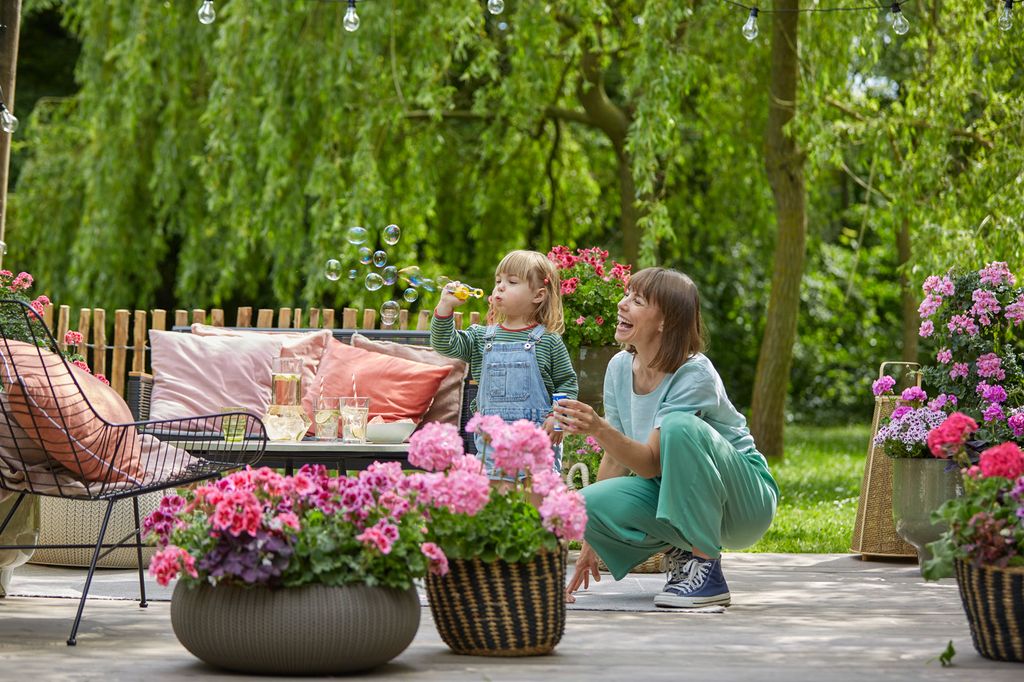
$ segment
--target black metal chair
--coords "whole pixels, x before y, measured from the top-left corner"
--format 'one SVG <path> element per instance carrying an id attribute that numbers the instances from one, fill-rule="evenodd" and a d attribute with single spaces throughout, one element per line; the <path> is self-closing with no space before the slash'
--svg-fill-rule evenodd
<path id="1" fill-rule="evenodd" d="M 56 342 L 37 313 L 22 301 L 0 298 L 0 467 L 0 498 L 13 493 L 19 495 L 0 525 L 2 534 L 27 494 L 35 494 L 77 500 L 107 501 L 106 510 L 96 542 L 44 546 L 56 548 L 91 548 L 94 552 L 67 645 L 74 645 L 97 561 L 118 547 L 136 548 L 139 568 L 140 607 L 146 607 L 139 495 L 192 484 L 259 461 L 267 442 L 264 426 L 257 417 L 244 413 L 220 414 L 161 421 L 133 421 L 127 406 L 112 390 L 73 367 L 60 353 Z M 133 505 L 135 530 L 115 543 L 103 543 L 115 502 L 130 499 Z M 2 545 L 0 549 L 35 549 L 44 545 Z M 225 431 L 240 439 L 232 443 L 224 440 Z"/>

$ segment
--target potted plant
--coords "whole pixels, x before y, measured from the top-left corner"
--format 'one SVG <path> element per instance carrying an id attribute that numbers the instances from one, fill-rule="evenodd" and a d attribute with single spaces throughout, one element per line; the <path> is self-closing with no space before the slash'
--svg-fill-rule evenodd
<path id="1" fill-rule="evenodd" d="M 469 432 L 480 432 L 497 468 L 516 483 L 492 485 L 483 471 L 482 460 L 464 453 L 463 441 L 456 426 L 430 422 L 410 438 L 409 463 L 428 471 L 420 483 L 432 504 L 428 534 L 446 558 L 447 572 L 436 571 L 427 576 L 427 592 L 433 617 L 441 637 L 455 653 L 494 656 L 524 656 L 550 653 L 562 637 L 565 621 L 566 541 L 582 539 L 587 517 L 581 494 L 568 488 L 552 467 L 553 457 L 550 441 L 545 431 L 525 419 L 507 425 L 500 417 L 475 415 L 466 427 Z"/>
<path id="2" fill-rule="evenodd" d="M 602 401 L 604 372 L 608 362 L 619 349 L 614 339 L 618 302 L 623 296 L 629 277 L 631 266 L 609 261 L 607 251 L 594 247 L 577 249 L 575 254 L 566 246 L 556 246 L 548 254 L 548 258 L 558 265 L 566 329 L 562 336 L 579 376 L 580 400 L 599 408 Z"/>
<path id="3" fill-rule="evenodd" d="M 925 384 L 940 392 L 939 398 L 953 403 L 958 410 L 972 417 L 980 425 L 974 436 L 976 451 L 987 445 L 1024 437 L 1024 335 L 1021 331 L 1024 320 L 1024 287 L 1017 286 L 1017 279 L 1004 262 L 989 263 L 978 271 L 953 272 L 928 277 L 923 284 L 924 299 L 918 308 L 922 320 L 919 333 L 937 348 L 934 365 L 923 368 Z"/>
<path id="4" fill-rule="evenodd" d="M 332 674 L 372 668 L 398 655 L 411 643 L 420 622 L 420 604 L 413 581 L 431 570 L 445 572 L 444 556 L 426 537 L 423 498 L 429 487 L 426 481 L 403 474 L 399 463 L 375 463 L 355 477 L 331 477 L 322 466 L 305 465 L 293 476 L 283 476 L 268 468 L 243 470 L 184 494 L 167 496 L 145 522 L 146 531 L 156 536 L 161 549 L 151 561 L 150 571 L 163 586 L 180 575 L 172 597 L 171 620 L 175 634 L 190 652 L 213 665 L 245 672 L 291 674 Z"/>
<path id="5" fill-rule="evenodd" d="M 932 515 L 945 501 L 954 497 L 961 492 L 959 468 L 932 454 L 927 447 L 927 434 L 947 419 L 943 407 L 948 403 L 941 399 L 928 402 L 928 396 L 920 386 L 912 386 L 902 392 L 897 406 L 875 435 L 874 443 L 882 448 L 892 463 L 892 510 L 896 533 L 916 549 L 919 561 L 922 565 L 930 556 L 927 544 L 938 538 L 944 527 L 933 522 Z M 890 393 L 895 382 L 891 377 L 885 376 L 873 385 L 876 396 Z"/>
<path id="6" fill-rule="evenodd" d="M 1024 662 L 1024 604 L 1021 599 L 1024 594 L 1024 453 L 1015 442 L 1007 442 L 986 449 L 980 455 L 978 464 L 965 469 L 963 495 L 944 504 L 936 516 L 948 523 L 948 530 L 930 546 L 935 557 L 924 566 L 924 576 L 931 580 L 947 577 L 955 573 L 975 648 L 983 656 L 997 660 Z M 939 448 L 962 451 L 970 426 L 961 420 L 961 427 L 942 425 L 930 439 Z M 958 429 L 965 434 L 956 439 Z"/>

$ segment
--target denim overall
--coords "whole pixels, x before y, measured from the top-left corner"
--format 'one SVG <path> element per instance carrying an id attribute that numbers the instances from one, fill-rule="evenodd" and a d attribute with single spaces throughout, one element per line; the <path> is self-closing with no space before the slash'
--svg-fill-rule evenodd
<path id="1" fill-rule="evenodd" d="M 546 331 L 542 324 L 534 328 L 525 342 L 513 342 L 495 343 L 494 338 L 498 329 L 497 325 L 491 325 L 485 330 L 483 356 L 477 400 L 477 409 L 482 414 L 499 416 L 508 423 L 524 418 L 541 426 L 551 411 L 551 398 L 543 381 L 536 355 L 536 345 Z M 494 477 L 493 463 L 489 450 L 485 452 L 482 436 L 478 432 L 474 437 L 478 453 L 485 453 L 484 459 L 486 472 Z M 555 457 L 555 471 L 561 471 L 561 445 L 553 446 Z"/>

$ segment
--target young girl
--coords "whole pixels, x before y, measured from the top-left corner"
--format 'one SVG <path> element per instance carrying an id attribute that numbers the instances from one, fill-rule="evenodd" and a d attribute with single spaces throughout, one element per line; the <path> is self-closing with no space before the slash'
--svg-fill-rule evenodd
<path id="1" fill-rule="evenodd" d="M 574 400 L 578 393 L 577 377 L 560 334 L 564 329 L 560 282 L 555 265 L 544 255 L 534 251 L 516 250 L 505 256 L 496 269 L 487 326 L 473 325 L 465 331 L 455 329 L 452 310 L 465 302 L 452 294 L 452 284 L 445 286 L 431 322 L 431 345 L 443 355 L 460 358 L 469 362 L 473 379 L 478 383 L 478 394 L 472 409 L 483 414 L 498 415 L 507 422 L 525 418 L 543 426 L 552 440 L 555 452 L 555 468 L 560 471 L 562 432 L 554 430 L 554 419 L 551 413 L 552 393 L 563 393 Z M 485 452 L 486 471 L 493 479 L 501 478 L 493 469 L 492 462 Z M 485 451 L 478 433 L 475 441 L 478 452 Z"/>

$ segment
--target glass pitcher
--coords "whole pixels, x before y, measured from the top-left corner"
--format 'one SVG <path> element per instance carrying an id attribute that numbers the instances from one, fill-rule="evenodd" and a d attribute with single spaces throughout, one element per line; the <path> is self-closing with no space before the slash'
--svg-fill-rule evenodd
<path id="1" fill-rule="evenodd" d="M 302 360 L 298 358 L 287 358 L 279 357 L 272 361 L 272 386 L 271 403 L 264 421 L 269 440 L 302 440 L 312 423 L 302 405 Z"/>

